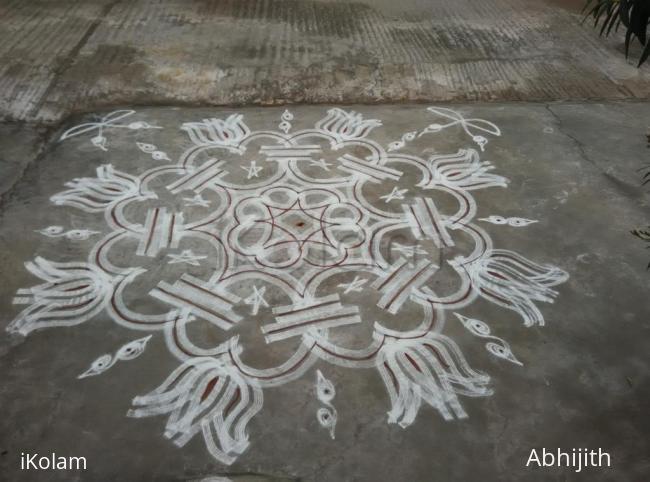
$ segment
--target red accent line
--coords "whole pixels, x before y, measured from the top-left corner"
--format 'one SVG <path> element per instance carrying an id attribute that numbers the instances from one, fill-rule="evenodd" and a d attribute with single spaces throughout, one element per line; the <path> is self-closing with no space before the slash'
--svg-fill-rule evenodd
<path id="1" fill-rule="evenodd" d="M 234 406 L 241 398 L 241 392 L 239 386 L 235 391 L 235 395 L 231 400 L 231 401 L 224 411 L 224 418 L 225 418 Z"/>
<path id="2" fill-rule="evenodd" d="M 153 236 L 157 222 L 159 210 L 159 208 L 155 208 L 154 216 L 152 222 L 148 239 L 145 247 L 144 254 L 147 255 Z"/>
<path id="3" fill-rule="evenodd" d="M 215 377 L 209 381 L 206 387 L 206 388 L 201 396 L 201 401 L 204 401 L 212 391 L 214 388 L 219 379 L 219 377 Z"/>
<path id="4" fill-rule="evenodd" d="M 414 361 L 408 353 L 405 353 L 405 356 L 413 366 L 418 372 L 422 373 L 422 371 L 418 364 Z"/>
<path id="5" fill-rule="evenodd" d="M 398 272 L 406 265 L 407 261 L 405 259 L 404 262 L 383 281 L 377 288 L 377 290 L 379 290 L 385 286 L 391 279 L 395 277 Z"/>
<path id="6" fill-rule="evenodd" d="M 429 344 L 425 343 L 424 346 L 425 346 L 431 350 L 437 358 L 440 363 L 446 368 L 449 368 L 449 366 L 442 357 L 438 351 L 435 347 Z"/>
<path id="7" fill-rule="evenodd" d="M 182 301 L 202 310 L 207 312 L 224 321 L 232 325 L 236 324 L 226 317 L 221 314 L 215 312 L 192 301 L 178 295 L 176 295 L 162 288 L 158 287 L 157 289 L 171 297 Z"/>
<path id="8" fill-rule="evenodd" d="M 276 316 L 280 317 L 289 315 L 319 307 L 323 306 L 327 306 L 333 304 L 340 303 L 340 300 L 333 300 L 335 301 L 324 302 L 319 304 L 308 306 L 291 311 L 276 313 Z"/>
<path id="9" fill-rule="evenodd" d="M 431 263 L 430 263 L 426 265 L 420 270 L 406 283 L 401 287 L 386 306 L 386 309 L 388 309 L 404 290 L 420 276 L 425 270 L 431 266 Z"/>
<path id="10" fill-rule="evenodd" d="M 271 330 L 266 333 L 268 335 L 296 329 L 306 325 L 334 320 L 339 319 L 348 318 L 353 316 L 358 313 L 351 313 L 349 314 L 341 314 L 328 317 L 311 320 L 296 324 Z"/>
<path id="11" fill-rule="evenodd" d="M 193 287 L 194 288 L 219 299 L 230 305 L 231 305 L 230 301 L 222 297 L 218 294 L 200 286 L 194 283 L 188 281 L 182 278 L 181 277 L 178 281 Z"/>
<path id="12" fill-rule="evenodd" d="M 168 245 L 171 245 L 173 240 L 173 237 L 175 222 L 176 215 L 174 214 L 171 215 L 171 220 L 170 225 L 168 239 Z"/>

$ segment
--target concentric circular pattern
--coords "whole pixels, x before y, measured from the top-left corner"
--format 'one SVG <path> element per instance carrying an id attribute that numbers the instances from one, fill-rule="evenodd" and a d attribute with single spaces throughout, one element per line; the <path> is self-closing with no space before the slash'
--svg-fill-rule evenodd
<path id="1" fill-rule="evenodd" d="M 408 133 L 385 149 L 368 137 L 381 122 L 335 108 L 312 128 L 292 132 L 293 115 L 285 111 L 277 131 L 251 131 L 240 115 L 181 125 L 193 143 L 176 164 L 154 145 L 138 143 L 139 150 L 151 154 L 153 167 L 137 176 L 104 165 L 95 177 L 72 180 L 67 190 L 51 197 L 54 203 L 104 215 L 108 231 L 95 245 L 85 262 L 59 263 L 39 258 L 26 265 L 44 283 L 19 292 L 15 302 L 28 305 L 9 327 L 24 334 L 37 328 L 76 325 L 104 311 L 118 324 L 137 330 L 161 331 L 180 366 L 156 390 L 134 399 L 131 416 L 169 415 L 165 435 L 181 445 L 200 432 L 210 453 L 223 463 L 232 463 L 249 445 L 246 424 L 262 407 L 264 387 L 282 384 L 299 377 L 319 359 L 345 367 L 375 367 L 385 382 L 391 403 L 388 421 L 410 426 L 423 402 L 438 410 L 446 420 L 465 416 L 457 395 L 489 396 L 489 377 L 470 368 L 455 342 L 444 334 L 445 313 L 462 309 L 479 296 L 520 314 L 527 326 L 544 323 L 535 301 L 553 301 L 553 287 L 567 279 L 566 273 L 554 267 L 534 263 L 513 252 L 495 249 L 486 231 L 475 222 L 476 206 L 472 190 L 507 185 L 472 148 L 425 159 L 400 152 L 418 133 Z M 461 127 L 483 149 L 488 140 L 476 131 L 499 136 L 498 127 L 479 119 L 467 119 L 448 109 L 430 110 L 452 122 L 431 124 L 420 135 Z M 78 126 L 64 134 L 64 138 L 98 129 L 92 144 L 106 151 L 107 141 L 103 132 L 113 128 L 156 128 L 145 123 L 118 124 L 130 111 L 117 111 L 98 123 Z M 518 364 L 507 343 L 492 335 L 486 323 L 453 314 L 475 336 L 487 339 L 486 348 L 493 355 Z M 333 387 L 327 388 L 326 407 L 319 410 L 318 421 L 334 433 Z M 98 375 L 116 362 L 108 356 L 82 376 Z M 127 350 L 131 359 L 143 351 L 148 337 Z M 47 236 L 64 236 L 63 229 L 55 225 L 42 231 Z M 534 221 L 511 217 L 510 227 L 521 227 Z M 79 229 L 73 234 L 80 240 L 99 233 Z"/>

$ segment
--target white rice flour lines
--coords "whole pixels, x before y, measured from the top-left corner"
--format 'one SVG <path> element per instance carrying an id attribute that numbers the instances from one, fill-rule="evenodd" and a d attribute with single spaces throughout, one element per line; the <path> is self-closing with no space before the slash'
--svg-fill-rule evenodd
<path id="1" fill-rule="evenodd" d="M 491 393 L 489 376 L 473 369 L 445 328 L 446 318 L 459 322 L 480 340 L 492 356 L 520 365 L 508 343 L 492 333 L 487 323 L 464 316 L 458 312 L 480 298 L 517 313 L 526 327 L 545 323 L 537 304 L 552 301 L 568 274 L 553 266 L 535 263 L 514 252 L 494 247 L 484 222 L 496 229 L 527 228 L 534 220 L 493 215 L 478 219 L 474 191 L 508 186 L 505 178 L 472 147 L 424 158 L 410 151 L 428 146 L 436 132 L 461 130 L 484 150 L 488 135 L 501 135 L 497 126 L 481 119 L 466 119 L 450 109 L 432 108 L 428 111 L 444 121 L 404 133 L 386 149 L 370 138 L 382 121 L 333 107 L 312 128 L 303 128 L 288 110 L 267 130 L 252 129 L 240 114 L 185 123 L 180 126 L 193 145 L 175 162 L 169 158 L 170 146 L 160 147 L 140 138 L 134 145 L 139 165 L 126 155 L 66 184 L 67 189 L 51 196 L 55 209 L 78 210 L 104 217 L 105 229 L 68 231 L 57 225 L 39 231 L 52 243 L 62 236 L 93 244 L 85 260 L 62 263 L 38 257 L 26 267 L 41 282 L 18 292 L 14 302 L 24 307 L 7 329 L 27 335 L 35 329 L 88 323 L 99 314 L 126 328 L 145 333 L 115 353 L 101 356 L 79 378 L 103 375 L 117 361 L 137 358 L 153 335 L 162 337 L 179 366 L 150 393 L 134 397 L 130 417 L 166 416 L 164 435 L 180 446 L 199 436 L 212 456 L 226 465 L 234 462 L 254 441 L 247 429 L 248 421 L 262 411 L 265 389 L 290 382 L 312 370 L 316 362 L 347 368 L 374 368 L 387 388 L 387 421 L 405 428 L 414 423 L 421 408 L 435 409 L 445 421 L 465 417 L 462 396 L 481 397 Z M 122 123 L 134 111 L 118 111 L 68 130 L 62 139 L 93 132 L 95 146 L 106 150 L 105 130 L 155 128 L 143 122 Z M 334 385 L 317 370 L 318 421 L 334 439 L 337 417 Z M 443 293 L 435 292 L 438 285 L 452 286 Z"/>

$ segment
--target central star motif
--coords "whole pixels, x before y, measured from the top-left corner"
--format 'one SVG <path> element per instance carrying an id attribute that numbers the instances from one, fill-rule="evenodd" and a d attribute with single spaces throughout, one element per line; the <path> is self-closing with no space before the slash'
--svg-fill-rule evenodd
<path id="1" fill-rule="evenodd" d="M 364 216 L 357 207 L 345 201 L 343 195 L 335 189 L 312 188 L 304 189 L 288 185 L 264 189 L 256 195 L 242 199 L 234 208 L 235 225 L 228 234 L 229 243 L 238 254 L 248 257 L 253 257 L 260 266 L 279 268 L 295 267 L 302 262 L 318 267 L 338 265 L 350 255 L 350 251 L 360 247 L 366 239 L 364 228 L 360 223 Z"/>

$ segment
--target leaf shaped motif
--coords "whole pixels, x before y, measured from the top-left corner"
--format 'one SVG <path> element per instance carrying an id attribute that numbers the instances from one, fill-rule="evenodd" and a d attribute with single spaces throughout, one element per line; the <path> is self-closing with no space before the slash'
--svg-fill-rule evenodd
<path id="1" fill-rule="evenodd" d="M 77 377 L 80 379 L 101 374 L 110 368 L 115 362 L 115 360 L 109 354 L 105 354 L 96 359 L 91 365 L 89 369 Z"/>
<path id="2" fill-rule="evenodd" d="M 26 268 L 45 282 L 31 288 L 18 290 L 13 304 L 29 304 L 7 327 L 8 331 L 21 333 L 25 335 L 36 329 L 57 326 L 70 326 L 79 324 L 93 317 L 103 309 L 112 292 L 112 280 L 96 266 L 84 262 L 70 263 L 57 263 L 38 257 L 32 262 L 26 263 Z"/>
<path id="3" fill-rule="evenodd" d="M 73 206 L 88 212 L 102 212 L 112 204 L 137 193 L 139 188 L 139 181 L 136 177 L 114 170 L 112 165 L 102 165 L 97 170 L 97 177 L 76 179 L 66 184 L 70 189 L 52 196 L 51 201 L 55 204 Z"/>
<path id="4" fill-rule="evenodd" d="M 223 463 L 229 465 L 246 450 L 249 444 L 246 428 L 248 422 L 262 407 L 262 391 L 255 381 L 245 378 L 228 360 L 209 357 L 199 357 L 188 360 L 176 369 L 161 386 L 145 396 L 137 397 L 132 401 L 135 408 L 128 412 L 128 416 L 139 417 L 168 414 L 165 437 L 172 439 L 176 445 L 183 446 L 197 434 L 201 433 L 207 448 L 213 457 Z"/>
<path id="5" fill-rule="evenodd" d="M 339 108 L 334 108 L 329 110 L 327 116 L 316 123 L 316 128 L 328 132 L 339 141 L 364 138 L 368 135 L 373 128 L 382 125 L 381 120 L 373 119 L 364 120 L 362 115 L 353 111 L 347 112 Z"/>
<path id="6" fill-rule="evenodd" d="M 392 405 L 389 415 L 388 423 L 397 423 L 404 428 L 412 424 L 423 402 L 438 410 L 445 420 L 451 420 L 455 418 L 465 418 L 466 414 L 459 402 L 457 394 L 472 396 L 486 396 L 491 394 L 491 390 L 487 387 L 489 376 L 474 371 L 468 365 L 457 345 L 449 338 L 440 334 L 428 333 L 425 337 L 414 339 L 398 339 L 389 341 L 380 351 L 377 358 L 377 367 L 389 393 Z"/>
<path id="7" fill-rule="evenodd" d="M 481 258 L 466 266 L 473 285 L 484 298 L 496 304 L 510 309 L 520 314 L 524 321 L 525 326 L 544 325 L 544 318 L 534 302 L 543 302 L 552 303 L 557 293 L 552 287 L 562 283 L 568 279 L 568 274 L 559 268 L 549 265 L 540 265 L 531 261 L 516 253 L 506 250 L 488 250 Z"/>
<path id="8" fill-rule="evenodd" d="M 250 134 L 250 130 L 244 122 L 242 114 L 232 114 L 225 120 L 213 118 L 209 119 L 204 119 L 203 122 L 196 122 L 184 123 L 180 128 L 187 132 L 191 140 L 197 145 L 213 145 L 236 146 L 245 138 Z"/>
<path id="9" fill-rule="evenodd" d="M 455 154 L 430 156 L 428 163 L 429 169 L 433 178 L 422 187 L 430 187 L 440 184 L 454 188 L 470 190 L 481 189 L 491 187 L 506 187 L 508 182 L 504 177 L 491 173 L 495 166 L 488 162 L 482 162 L 477 151 L 473 149 L 461 149 Z"/>

